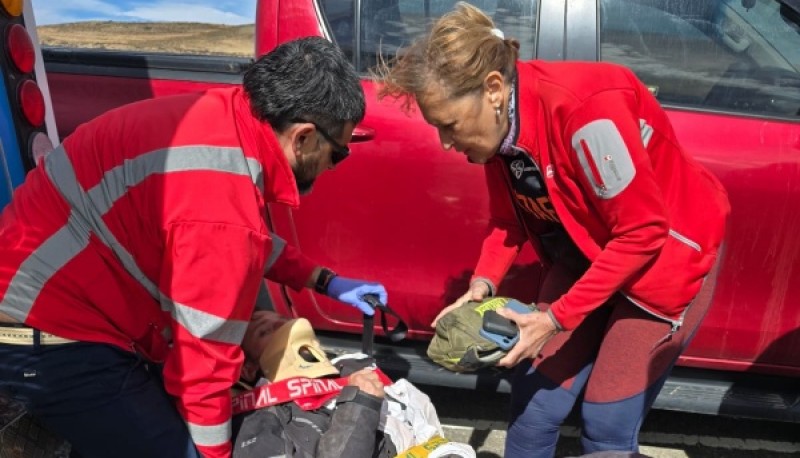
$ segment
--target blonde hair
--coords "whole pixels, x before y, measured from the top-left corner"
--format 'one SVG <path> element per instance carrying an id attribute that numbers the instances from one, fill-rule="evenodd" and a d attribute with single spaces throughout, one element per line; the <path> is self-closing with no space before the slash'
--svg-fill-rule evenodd
<path id="1" fill-rule="evenodd" d="M 380 60 L 372 76 L 382 85 L 377 94 L 379 98 L 390 97 L 404 100 L 403 106 L 407 110 L 411 108 L 413 100 L 419 100 L 432 83 L 438 83 L 449 97 L 459 97 L 478 90 L 482 87 L 486 75 L 493 71 L 499 71 L 507 81 L 514 73 L 519 51 L 519 42 L 512 38 L 502 38 L 496 30 L 492 19 L 476 7 L 464 2 L 458 2 L 453 10 L 439 18 L 433 25 L 429 33 L 399 52 L 396 57 L 388 61 Z"/>

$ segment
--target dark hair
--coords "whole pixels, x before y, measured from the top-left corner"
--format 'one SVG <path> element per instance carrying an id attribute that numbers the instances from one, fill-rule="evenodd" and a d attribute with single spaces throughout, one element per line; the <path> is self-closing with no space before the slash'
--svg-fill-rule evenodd
<path id="1" fill-rule="evenodd" d="M 275 131 L 282 132 L 293 119 L 306 119 L 316 123 L 333 135 L 341 135 L 345 123 L 350 122 L 356 124 L 363 119 L 365 112 L 365 101 L 359 78 L 352 65 L 334 44 L 321 37 L 306 37 L 284 43 L 257 59 L 244 74 L 243 81 L 244 90 L 249 98 L 252 112 L 259 120 L 268 122 Z"/>

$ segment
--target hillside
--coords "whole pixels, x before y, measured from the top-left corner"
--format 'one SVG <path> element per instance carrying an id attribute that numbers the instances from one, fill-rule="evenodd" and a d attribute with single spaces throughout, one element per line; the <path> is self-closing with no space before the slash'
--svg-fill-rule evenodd
<path id="1" fill-rule="evenodd" d="M 252 56 L 254 45 L 254 25 L 231 26 L 183 22 L 157 23 L 130 23 L 103 21 L 91 21 L 65 24 L 37 26 L 40 41 L 46 46 L 75 47 L 115 50 L 132 50 L 197 54 L 231 55 L 246 57 Z"/>

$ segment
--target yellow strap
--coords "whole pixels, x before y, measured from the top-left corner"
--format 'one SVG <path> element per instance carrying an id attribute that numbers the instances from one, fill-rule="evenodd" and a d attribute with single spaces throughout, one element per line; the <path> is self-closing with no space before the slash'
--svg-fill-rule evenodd
<path id="1" fill-rule="evenodd" d="M 438 435 L 433 437 L 424 443 L 412 447 L 398 454 L 395 458 L 425 458 L 429 456 L 430 452 L 450 441 Z"/>

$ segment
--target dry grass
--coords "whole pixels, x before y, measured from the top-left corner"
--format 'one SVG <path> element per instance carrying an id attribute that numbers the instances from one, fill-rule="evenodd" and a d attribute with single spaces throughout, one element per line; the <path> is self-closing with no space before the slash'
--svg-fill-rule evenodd
<path id="1" fill-rule="evenodd" d="M 246 57 L 252 56 L 254 52 L 254 24 L 235 26 L 179 22 L 163 23 L 128 23 L 105 21 L 90 21 L 76 23 L 40 26 L 37 29 L 40 40 L 44 46 L 75 47 L 114 50 L 126 50 L 211 55 L 226 55 Z"/>

